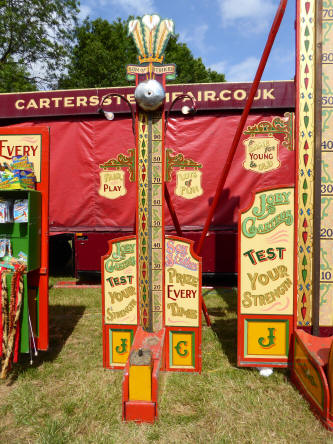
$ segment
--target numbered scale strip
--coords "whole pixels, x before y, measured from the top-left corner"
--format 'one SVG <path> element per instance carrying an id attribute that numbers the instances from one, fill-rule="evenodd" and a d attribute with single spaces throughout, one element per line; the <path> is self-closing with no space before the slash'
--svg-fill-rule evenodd
<path id="1" fill-rule="evenodd" d="M 137 170 L 137 187 L 138 191 L 137 208 L 137 248 L 138 280 L 138 292 L 140 324 L 147 331 L 152 329 L 151 308 L 151 300 L 149 297 L 149 282 L 150 266 L 148 246 L 149 231 L 148 224 L 148 203 L 149 199 L 148 166 L 148 140 L 149 136 L 148 125 L 148 119 L 146 113 L 139 113 L 138 120 L 138 135 Z"/>
<path id="2" fill-rule="evenodd" d="M 330 295 L 333 291 L 333 245 L 331 241 L 333 240 L 333 0 L 323 1 L 322 18 L 321 17 L 322 34 L 322 56 L 321 60 L 322 80 L 322 99 L 321 112 L 322 116 L 321 163 L 321 216 L 320 239 L 320 303 L 321 307 L 320 318 L 320 324 L 325 323 L 325 309 L 322 305 L 322 302 L 332 300 Z"/>
<path id="3" fill-rule="evenodd" d="M 161 113 L 140 113 L 138 121 L 139 127 L 138 160 L 138 202 L 137 217 L 138 263 L 139 289 L 139 301 L 140 323 L 146 331 L 159 331 L 162 327 L 163 278 L 164 238 L 163 215 L 163 170 L 163 121 Z"/>
<path id="4" fill-rule="evenodd" d="M 149 227 L 150 231 L 149 238 L 149 253 L 151 260 L 151 272 L 149 282 L 149 290 L 152 300 L 152 313 L 153 331 L 159 331 L 162 327 L 163 279 L 164 265 L 163 261 L 164 255 L 164 238 L 163 207 L 164 197 L 163 192 L 164 188 L 163 147 L 163 121 L 161 112 L 156 112 L 149 115 L 149 131 L 151 135 L 149 138 L 149 172 L 151 168 L 149 179 L 152 191 L 149 195 L 149 207 L 150 219 Z"/>

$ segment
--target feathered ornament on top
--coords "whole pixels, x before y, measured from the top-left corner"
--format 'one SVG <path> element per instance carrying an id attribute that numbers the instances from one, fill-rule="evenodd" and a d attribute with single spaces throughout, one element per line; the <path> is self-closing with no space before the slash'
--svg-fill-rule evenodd
<path id="1" fill-rule="evenodd" d="M 158 15 L 154 14 L 155 15 L 145 15 L 140 19 L 135 19 L 130 21 L 128 27 L 129 30 L 128 35 L 132 34 L 135 43 L 139 53 L 138 57 L 140 64 L 150 62 L 162 63 L 166 46 L 171 35 L 174 35 L 174 24 L 172 20 L 168 19 L 161 19 Z"/>

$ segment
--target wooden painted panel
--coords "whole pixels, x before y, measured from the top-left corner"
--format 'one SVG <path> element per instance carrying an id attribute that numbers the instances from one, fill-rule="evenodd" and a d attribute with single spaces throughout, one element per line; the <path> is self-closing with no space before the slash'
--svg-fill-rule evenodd
<path id="1" fill-rule="evenodd" d="M 145 365 L 140 366 L 134 365 L 130 365 L 129 370 L 129 401 L 152 401 L 152 383 L 151 379 L 152 371 L 152 367 Z"/>
<path id="2" fill-rule="evenodd" d="M 288 320 L 284 321 L 258 320 L 253 319 L 249 320 L 245 320 L 245 356 L 266 356 L 282 358 L 283 357 L 288 358 L 289 344 L 289 324 Z"/>
<path id="3" fill-rule="evenodd" d="M 322 117 L 321 128 L 321 214 L 320 251 L 320 295 L 319 324 L 322 326 L 333 326 L 333 255 L 332 251 L 333 233 L 332 227 L 333 223 L 333 0 L 328 0 L 323 2 L 323 12 L 322 17 L 317 19 L 322 21 L 322 62 L 321 66 L 322 72 L 322 94 L 321 101 L 322 105 L 321 110 Z"/>
<path id="4" fill-rule="evenodd" d="M 238 366 L 273 366 L 282 367 L 288 365 L 289 357 L 289 340 L 294 328 L 295 289 L 294 284 L 295 238 L 294 233 L 295 221 L 294 198 L 294 187 L 280 187 L 259 191 L 255 194 L 249 208 L 241 212 L 239 220 L 239 260 L 238 295 Z"/>
<path id="5" fill-rule="evenodd" d="M 38 183 L 41 179 L 41 168 L 42 146 L 42 134 L 33 134 L 30 128 L 26 134 L 0 134 L 0 164 L 8 163 L 12 157 L 27 155 L 30 162 L 33 162 L 34 170 L 36 177 Z"/>
<path id="6" fill-rule="evenodd" d="M 169 331 L 170 355 L 170 367 L 195 367 L 195 340 L 193 332 L 177 332 Z"/>
<path id="7" fill-rule="evenodd" d="M 179 238 L 175 238 L 167 237 L 165 241 L 165 250 L 166 254 L 165 261 L 165 301 L 164 305 L 165 315 L 165 326 L 171 326 L 198 327 L 200 323 L 200 316 L 201 304 L 200 300 L 201 284 L 201 264 L 199 258 L 193 254 L 191 241 Z"/>
<path id="8" fill-rule="evenodd" d="M 109 332 L 109 344 L 110 348 L 109 352 L 110 360 L 110 365 L 116 365 L 120 364 L 125 365 L 127 361 L 133 340 L 133 330 L 117 329 L 114 330 L 110 329 Z"/>
<path id="9" fill-rule="evenodd" d="M 297 73 L 296 78 L 297 82 L 296 103 L 298 120 L 296 123 L 299 166 L 298 164 L 298 221 L 297 282 L 298 299 L 297 304 L 297 324 L 301 326 L 311 325 L 312 319 L 312 284 L 313 262 L 313 210 L 314 172 L 314 149 L 315 145 L 314 128 L 315 86 L 315 0 L 298 0 L 297 41 L 296 67 Z"/>
<path id="10" fill-rule="evenodd" d="M 152 113 L 138 113 L 138 131 L 136 173 L 137 181 L 137 224 L 138 254 L 139 301 L 140 323 L 146 330 L 159 331 L 163 324 L 163 312 L 162 308 L 163 298 L 164 263 L 164 141 L 164 114 L 159 111 Z"/>
<path id="11" fill-rule="evenodd" d="M 293 313 L 293 280 L 294 238 L 294 188 L 281 188 L 257 193 L 251 207 L 241 215 L 240 228 L 240 284 L 239 289 L 241 314 L 284 315 L 289 315 Z"/>
<path id="12" fill-rule="evenodd" d="M 294 371 L 302 384 L 303 388 L 311 399 L 316 403 L 318 407 L 322 410 L 324 409 L 324 400 L 325 394 L 321 376 L 318 370 L 312 363 L 309 358 L 309 356 L 296 338 L 295 342 L 294 359 Z"/>
<path id="13" fill-rule="evenodd" d="M 110 241 L 111 249 L 110 254 L 104 257 L 102 262 L 103 272 L 103 282 L 104 320 L 105 324 L 124 325 L 137 325 L 137 281 L 136 277 L 137 273 L 136 262 L 136 240 L 132 238 L 125 238 L 112 241 Z"/>

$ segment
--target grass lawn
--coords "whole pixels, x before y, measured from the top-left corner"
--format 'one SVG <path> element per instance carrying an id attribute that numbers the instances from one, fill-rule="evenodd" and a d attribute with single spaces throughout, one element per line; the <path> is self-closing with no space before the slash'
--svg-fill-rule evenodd
<path id="1" fill-rule="evenodd" d="M 0 382 L 0 443 L 43 443 L 47 444 L 78 443 L 197 443 L 333 443 L 333 437 L 312 414 L 307 404 L 289 381 L 287 370 L 275 370 L 270 378 L 261 377 L 256 369 L 240 369 L 236 367 L 236 289 L 204 290 L 204 295 L 213 323 L 213 328 L 203 327 L 203 369 L 201 375 L 178 373 L 163 373 L 161 378 L 159 412 L 160 418 L 154 425 L 123 423 L 121 419 L 121 393 L 122 371 L 103 370 L 102 360 L 101 293 L 99 289 L 62 289 L 50 288 L 50 351 L 39 354 L 31 367 L 28 358 L 15 367 L 9 380 Z"/>

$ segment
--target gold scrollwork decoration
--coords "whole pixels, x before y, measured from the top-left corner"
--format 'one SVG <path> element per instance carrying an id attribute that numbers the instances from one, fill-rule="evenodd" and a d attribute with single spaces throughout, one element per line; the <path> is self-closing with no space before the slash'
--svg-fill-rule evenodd
<path id="1" fill-rule="evenodd" d="M 111 159 L 102 164 L 99 165 L 100 168 L 106 170 L 115 168 L 118 169 L 123 168 L 127 168 L 129 172 L 130 176 L 129 178 L 130 182 L 135 182 L 135 149 L 133 148 L 128 150 L 129 155 L 127 156 L 121 153 L 118 155 L 116 159 Z"/>
<path id="2" fill-rule="evenodd" d="M 202 164 L 200 164 L 189 158 L 187 158 L 181 153 L 175 153 L 170 149 L 166 149 L 166 175 L 165 179 L 166 181 L 170 181 L 171 180 L 172 172 L 173 168 L 202 168 Z"/>
<path id="3" fill-rule="evenodd" d="M 290 151 L 294 150 L 294 113 L 288 112 L 284 114 L 284 118 L 278 117 L 274 118 L 271 122 L 267 121 L 262 121 L 255 125 L 247 127 L 243 134 L 250 135 L 259 135 L 266 134 L 264 135 L 283 134 L 284 138 L 282 145 Z"/>

